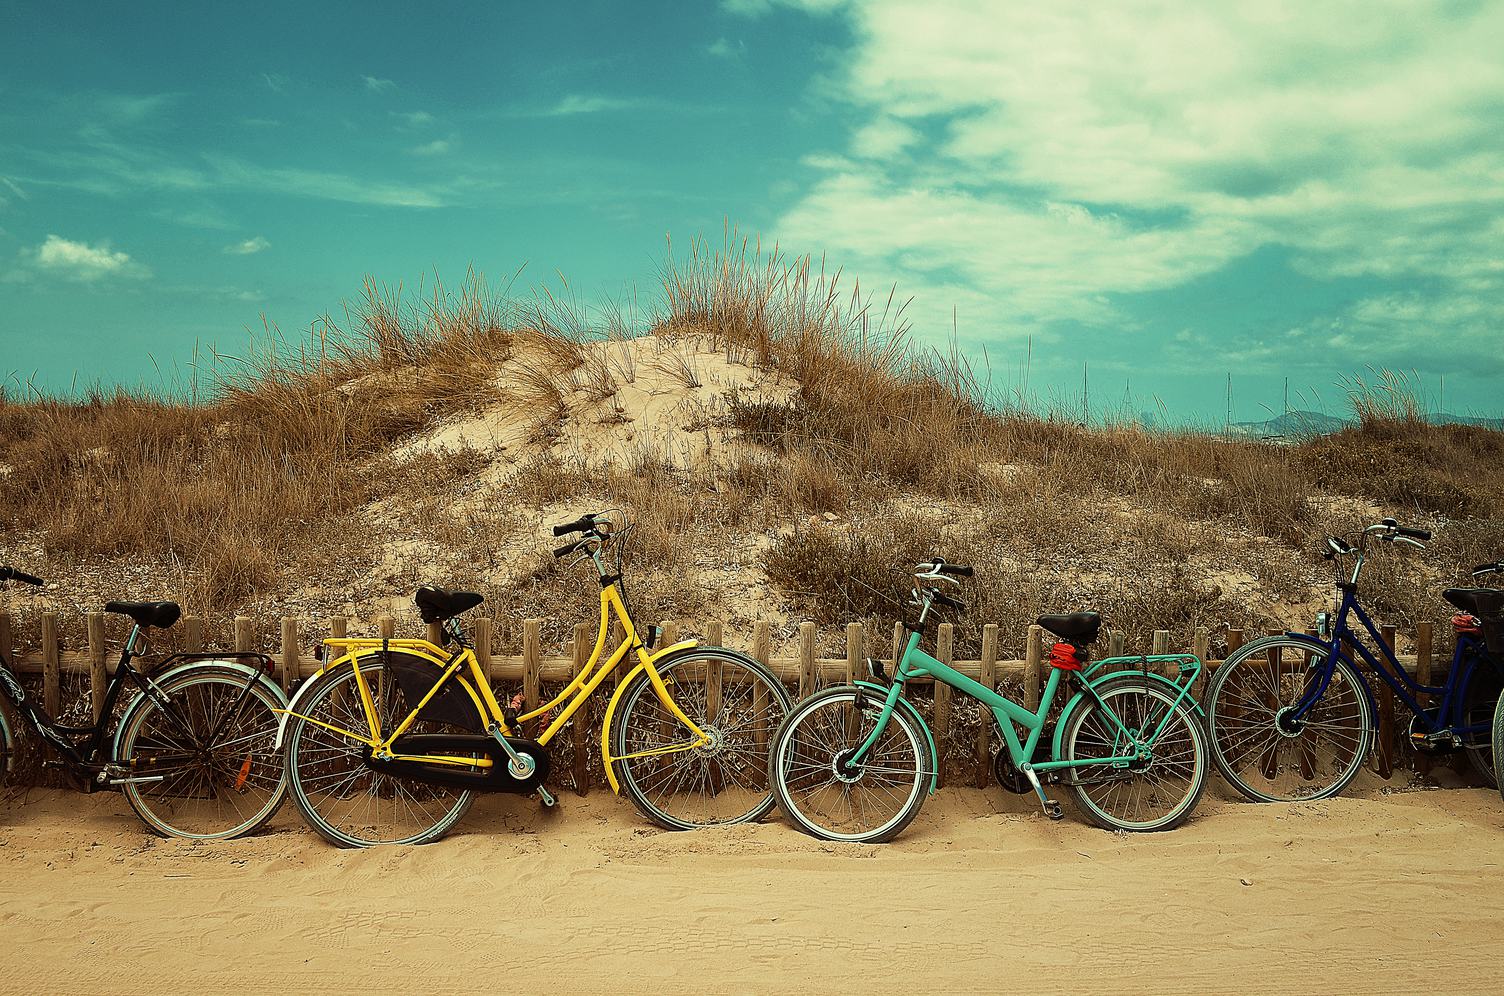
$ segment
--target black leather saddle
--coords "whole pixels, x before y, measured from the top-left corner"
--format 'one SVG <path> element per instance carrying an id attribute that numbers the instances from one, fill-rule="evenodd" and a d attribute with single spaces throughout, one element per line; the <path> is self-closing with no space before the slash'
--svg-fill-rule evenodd
<path id="1" fill-rule="evenodd" d="M 1047 615 L 1037 618 L 1036 623 L 1053 634 L 1067 641 L 1084 644 L 1092 642 L 1097 637 L 1101 624 L 1101 616 L 1095 612 L 1080 612 L 1064 615 Z"/>
<path id="2" fill-rule="evenodd" d="M 1443 596 L 1448 602 L 1465 612 L 1485 620 L 1504 618 L 1504 589 L 1482 588 L 1451 588 L 1444 591 Z"/>
<path id="3" fill-rule="evenodd" d="M 143 602 L 111 601 L 104 606 L 104 612 L 126 615 L 138 625 L 146 627 L 168 628 L 175 624 L 181 616 L 180 605 L 171 601 Z"/>
<path id="4" fill-rule="evenodd" d="M 421 587 L 416 593 L 415 602 L 425 623 L 434 623 L 449 619 L 481 604 L 484 600 L 483 595 L 474 592 L 456 591 L 432 587 Z"/>

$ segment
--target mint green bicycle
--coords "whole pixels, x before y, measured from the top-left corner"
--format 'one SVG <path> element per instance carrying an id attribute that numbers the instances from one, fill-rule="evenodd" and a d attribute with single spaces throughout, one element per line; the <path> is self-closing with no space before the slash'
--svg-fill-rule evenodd
<path id="1" fill-rule="evenodd" d="M 1160 655 L 1108 658 L 1088 666 L 1087 646 L 1097 637 L 1101 621 L 1096 612 L 1041 617 L 1037 623 L 1059 638 L 1050 651 L 1050 668 L 1037 710 L 1029 710 L 918 649 L 934 605 L 964 610 L 964 603 L 941 592 L 937 586 L 972 574 L 972 568 L 935 559 L 916 566 L 912 605 L 920 611 L 890 682 L 879 661 L 867 659 L 872 679 L 817 692 L 795 706 L 770 742 L 770 779 L 782 810 L 804 831 L 826 840 L 881 843 L 892 840 L 916 817 L 924 801 L 937 788 L 936 744 L 918 709 L 903 696 L 906 682 L 925 675 L 978 699 L 994 716 L 1004 742 L 994 764 L 999 783 L 1016 794 L 1035 793 L 1051 820 L 1063 817 L 1060 804 L 1047 796 L 1044 784 L 1069 785 L 1083 811 L 1096 823 L 1112 830 L 1155 831 L 1172 829 L 1186 820 L 1204 792 L 1210 761 L 1203 721 L 1190 688 L 1204 666 L 1194 655 Z M 1047 719 L 1063 682 L 1075 687 L 1054 728 L 1047 760 L 1042 758 Z"/>

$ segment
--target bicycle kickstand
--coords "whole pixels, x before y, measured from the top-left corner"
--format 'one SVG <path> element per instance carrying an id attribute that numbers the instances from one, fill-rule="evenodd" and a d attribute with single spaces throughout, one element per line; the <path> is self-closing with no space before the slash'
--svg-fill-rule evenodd
<path id="1" fill-rule="evenodd" d="M 1063 811 L 1059 802 L 1048 798 L 1037 775 L 1028 763 L 1021 768 L 1040 800 L 1045 814 L 1050 820 L 1057 821 L 1063 818 Z"/>

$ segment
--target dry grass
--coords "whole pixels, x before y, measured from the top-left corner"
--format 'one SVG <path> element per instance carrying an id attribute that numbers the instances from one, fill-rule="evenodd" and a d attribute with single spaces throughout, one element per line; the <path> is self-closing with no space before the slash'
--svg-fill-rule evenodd
<path id="1" fill-rule="evenodd" d="M 1310 600 L 1318 536 L 1350 527 L 1373 509 L 1435 527 L 1438 538 L 1424 557 L 1378 559 L 1369 575 L 1378 605 L 1405 622 L 1446 614 L 1436 592 L 1474 563 L 1504 555 L 1504 433 L 1471 427 L 1427 425 L 1404 377 L 1350 384 L 1355 427 L 1293 446 L 1151 431 L 1129 424 L 1087 427 L 1058 414 L 996 404 L 960 354 L 915 346 L 897 297 L 841 291 L 841 273 L 731 237 L 719 251 L 700 241 L 663 265 L 664 311 L 651 325 L 666 347 L 653 362 L 686 388 L 701 384 L 703 372 L 667 346 L 684 337 L 788 376 L 798 385 L 790 402 L 733 396 L 697 415 L 697 429 L 744 439 L 721 466 L 676 470 L 647 449 L 611 468 L 588 468 L 551 448 L 579 396 L 603 404 L 640 373 L 627 348 L 588 349 L 585 343 L 639 332 L 619 308 L 596 312 L 544 291 L 521 304 L 504 301 L 471 274 L 453 294 L 440 287 L 413 298 L 370 281 L 339 323 L 325 318 L 307 342 L 223 362 L 212 402 L 116 393 L 76 400 L 0 398 L 0 463 L 10 466 L 0 540 L 37 540 L 61 571 L 80 561 L 157 564 L 172 580 L 163 594 L 213 614 L 322 581 L 332 604 L 385 594 L 360 587 L 372 547 L 389 535 L 408 539 L 454 582 L 489 592 L 504 635 L 523 616 L 591 618 L 596 592 L 550 559 L 534 519 L 546 509 L 624 506 L 637 516 L 631 595 L 646 616 L 702 619 L 725 608 L 709 578 L 747 550 L 773 544 L 746 569 L 768 580 L 789 611 L 835 622 L 896 615 L 890 599 L 907 591 L 901 569 L 932 551 L 978 566 L 961 626 L 962 645 L 974 645 L 981 622 L 999 622 L 1009 642 L 1041 611 L 1095 606 L 1137 641 L 1153 629 L 1264 624 L 1271 606 Z M 487 475 L 495 454 L 470 451 L 395 460 L 394 444 L 493 400 L 501 388 L 531 413 L 533 453 L 499 485 Z M 1249 579 L 1254 595 L 1233 594 L 1221 578 L 1228 571 Z M 839 517 L 835 525 L 809 525 L 824 512 Z M 1350 498 L 1336 514 L 1330 496 Z"/>

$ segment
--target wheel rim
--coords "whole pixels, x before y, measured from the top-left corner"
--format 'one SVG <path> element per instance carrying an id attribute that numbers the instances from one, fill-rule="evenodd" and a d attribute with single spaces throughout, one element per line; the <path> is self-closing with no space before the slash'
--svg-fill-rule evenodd
<path id="1" fill-rule="evenodd" d="M 120 758 L 133 778 L 161 777 L 163 781 L 131 783 L 123 786 L 129 800 L 146 821 L 168 835 L 203 839 L 233 837 L 259 826 L 280 805 L 285 789 L 283 766 L 275 744 L 282 700 L 257 681 L 242 701 L 247 679 L 221 675 L 191 675 L 165 689 L 183 726 L 152 700 L 145 701 L 122 736 Z M 218 739 L 208 742 L 217 729 Z"/>
<path id="2" fill-rule="evenodd" d="M 782 798 L 795 818 L 818 835 L 835 840 L 857 841 L 878 839 L 898 826 L 924 788 L 929 773 L 923 770 L 924 749 L 918 732 L 905 714 L 896 711 L 854 775 L 844 763 L 871 733 L 882 710 L 875 703 L 859 710 L 854 693 L 835 693 L 799 707 L 775 746 L 773 768 L 780 781 Z"/>
<path id="3" fill-rule="evenodd" d="M 1351 780 L 1363 763 L 1370 724 L 1365 691 L 1350 669 L 1338 662 L 1323 696 L 1297 723 L 1281 722 L 1303 698 L 1310 683 L 1318 682 L 1326 666 L 1325 655 L 1304 642 L 1288 641 L 1266 644 L 1222 666 L 1212 698 L 1211 723 L 1213 746 L 1225 774 L 1243 790 L 1265 801 L 1291 801 L 1320 797 L 1336 792 Z"/>
<path id="4" fill-rule="evenodd" d="M 424 783 L 373 771 L 365 763 L 368 745 L 341 733 L 296 717 L 287 748 L 287 764 L 295 796 L 305 816 L 326 834 L 350 846 L 423 843 L 436 838 L 457 821 L 470 801 L 470 791 Z M 367 735 L 368 728 L 353 668 L 338 676 L 298 705 L 301 715 L 351 733 Z M 360 668 L 370 691 L 381 729 L 389 730 L 411 712 L 397 680 L 385 680 L 380 664 Z M 468 733 L 473 731 L 421 720 L 410 729 L 414 733 Z"/>
<path id="5" fill-rule="evenodd" d="M 1198 787 L 1205 778 L 1205 752 L 1199 729 L 1185 709 L 1173 709 L 1174 699 L 1163 688 L 1121 685 L 1098 693 L 1129 731 L 1153 731 L 1171 714 L 1146 763 L 1127 769 L 1112 769 L 1106 765 L 1070 769 L 1078 782 L 1075 787 L 1080 802 L 1103 821 L 1128 830 L 1154 830 L 1174 822 L 1195 802 Z M 1104 709 L 1094 702 L 1079 711 L 1066 735 L 1064 759 L 1075 760 L 1121 756 L 1134 752 L 1131 744 Z"/>
<path id="6" fill-rule="evenodd" d="M 659 699 L 650 680 L 640 680 L 627 693 L 616 737 L 619 774 L 624 785 L 653 820 L 676 830 L 730 824 L 757 818 L 773 804 L 767 776 L 767 744 L 787 713 L 787 694 L 767 673 L 731 656 L 712 653 L 694 653 L 660 666 L 660 673 L 676 704 L 712 741 L 704 747 L 633 758 L 641 752 L 685 747 L 690 741 L 689 732 Z"/>

